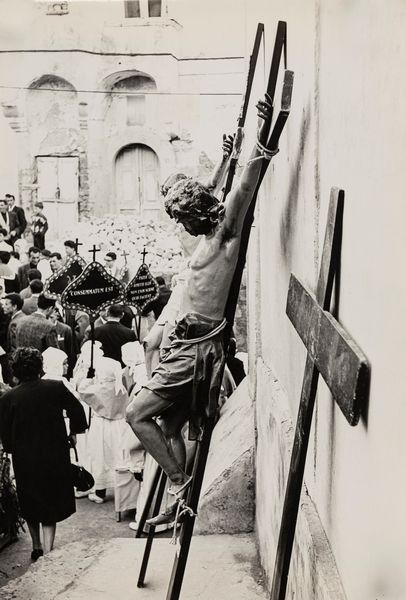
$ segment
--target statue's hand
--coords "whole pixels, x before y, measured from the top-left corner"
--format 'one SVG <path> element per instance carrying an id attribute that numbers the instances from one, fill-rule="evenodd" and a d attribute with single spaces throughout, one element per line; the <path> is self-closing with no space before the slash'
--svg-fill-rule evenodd
<path id="1" fill-rule="evenodd" d="M 234 140 L 234 144 L 233 157 L 234 158 L 238 159 L 241 152 L 242 145 L 244 138 L 244 131 L 242 127 L 238 127 L 237 130 Z"/>
<path id="2" fill-rule="evenodd" d="M 234 141 L 235 135 L 229 135 L 223 134 L 222 150 L 223 154 L 223 158 L 229 158 L 232 152 L 233 148 Z"/>
<path id="3" fill-rule="evenodd" d="M 273 101 L 269 94 L 265 93 L 265 100 L 259 100 L 256 106 L 258 110 L 258 138 L 261 139 L 261 133 L 263 128 L 269 131 L 270 123 L 272 118 L 273 110 Z"/>

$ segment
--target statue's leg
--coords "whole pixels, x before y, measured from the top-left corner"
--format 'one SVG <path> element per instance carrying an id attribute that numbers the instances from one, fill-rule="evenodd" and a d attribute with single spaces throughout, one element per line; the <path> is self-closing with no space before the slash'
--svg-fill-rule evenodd
<path id="1" fill-rule="evenodd" d="M 170 444 L 175 457 L 180 467 L 185 471 L 186 459 L 186 448 L 182 430 L 190 415 L 190 408 L 188 403 L 183 402 L 174 404 L 164 413 L 159 421 L 159 424 L 166 438 Z"/>
<path id="2" fill-rule="evenodd" d="M 162 398 L 153 392 L 145 388 L 144 387 L 129 405 L 126 412 L 126 419 L 129 424 L 142 443 L 144 447 L 164 470 L 171 482 L 177 485 L 181 485 L 189 479 L 178 463 L 173 452 L 172 448 L 168 442 L 162 430 L 155 421 L 154 418 L 160 415 L 173 405 L 173 403 Z"/>

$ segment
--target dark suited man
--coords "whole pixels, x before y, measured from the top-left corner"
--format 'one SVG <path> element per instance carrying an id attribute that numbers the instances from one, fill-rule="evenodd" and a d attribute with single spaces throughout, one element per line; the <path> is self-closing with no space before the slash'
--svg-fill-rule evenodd
<path id="1" fill-rule="evenodd" d="M 58 309 L 55 307 L 50 315 L 49 320 L 54 324 L 57 334 L 58 347 L 67 354 L 68 360 L 68 368 L 67 377 L 70 378 L 73 373 L 73 369 L 75 365 L 76 361 L 75 342 L 71 327 L 62 321 L 62 317 Z"/>
<path id="2" fill-rule="evenodd" d="M 18 292 L 22 299 L 24 300 L 32 296 L 32 292 L 29 284 L 35 279 L 41 280 L 42 282 L 42 276 L 41 272 L 37 269 L 36 268 L 34 269 L 30 269 L 27 271 L 28 285 L 27 287 Z"/>
<path id="3" fill-rule="evenodd" d="M 16 239 L 19 232 L 19 228 L 16 214 L 8 210 L 9 207 L 8 202 L 5 198 L 0 200 L 0 226 L 8 232 L 5 238 L 5 241 L 13 245 Z"/>
<path id="4" fill-rule="evenodd" d="M 34 246 L 29 247 L 28 255 L 29 261 L 18 268 L 17 276 L 19 281 L 20 289 L 24 289 L 29 285 L 28 276 L 28 271 L 35 268 L 36 269 L 41 258 L 41 253 L 40 249 Z"/>
<path id="5" fill-rule="evenodd" d="M 53 274 L 57 273 L 63 266 L 63 260 L 61 254 L 58 252 L 51 253 L 49 262 L 52 273 Z M 68 274 L 62 274 L 58 279 L 58 281 L 53 283 L 52 288 L 53 293 L 62 293 L 70 282 Z"/>
<path id="6" fill-rule="evenodd" d="M 36 348 L 42 352 L 50 346 L 58 348 L 57 334 L 55 326 L 48 318 L 52 312 L 55 306 L 55 300 L 48 298 L 42 293 L 38 298 L 38 307 L 36 311 L 19 322 L 16 329 L 16 341 L 17 347 L 23 346 Z"/>
<path id="7" fill-rule="evenodd" d="M 134 331 L 134 330 L 128 328 L 120 323 L 120 320 L 123 316 L 124 312 L 122 306 L 116 304 L 109 307 L 107 311 L 107 323 L 95 328 L 95 339 L 101 342 L 104 355 L 109 358 L 119 361 L 123 367 L 125 366 L 122 360 L 121 348 L 125 343 L 138 340 Z"/>
<path id="8" fill-rule="evenodd" d="M 8 203 L 8 209 L 10 213 L 14 213 L 16 217 L 17 223 L 17 228 L 14 232 L 12 236 L 12 244 L 15 240 L 20 239 L 25 230 L 27 226 L 27 222 L 25 217 L 25 213 L 23 208 L 15 204 L 15 199 L 14 195 L 10 194 L 5 194 L 5 197 Z"/>
<path id="9" fill-rule="evenodd" d="M 16 336 L 16 329 L 21 320 L 25 320 L 26 316 L 22 311 L 23 301 L 18 293 L 9 293 L 2 300 L 3 312 L 10 317 L 7 334 L 7 352 L 11 354 L 15 350 L 17 349 Z"/>
<path id="10" fill-rule="evenodd" d="M 10 315 L 4 310 L 3 301 L 0 305 L 0 346 L 3 351 L 0 357 L 0 373 L 6 383 L 9 381 L 9 368 L 7 351 L 7 337 L 8 329 L 10 321 Z M 4 292 L 4 286 L 2 281 L 0 279 L 0 292 L 2 296 Z"/>
<path id="11" fill-rule="evenodd" d="M 8 324 L 6 349 L 6 354 L 2 360 L 3 378 L 6 383 L 11 383 L 12 379 L 12 375 L 10 365 L 11 354 L 17 349 L 16 336 L 16 329 L 20 321 L 25 319 L 26 315 L 22 311 L 23 301 L 18 293 L 11 293 L 3 297 L 1 301 L 4 313 L 10 320 Z"/>
<path id="12" fill-rule="evenodd" d="M 31 291 L 31 296 L 25 299 L 23 305 L 22 310 L 24 314 L 28 315 L 32 314 L 37 310 L 38 306 L 38 301 L 39 297 L 43 290 L 43 282 L 39 279 L 35 279 L 30 282 L 29 286 Z"/>

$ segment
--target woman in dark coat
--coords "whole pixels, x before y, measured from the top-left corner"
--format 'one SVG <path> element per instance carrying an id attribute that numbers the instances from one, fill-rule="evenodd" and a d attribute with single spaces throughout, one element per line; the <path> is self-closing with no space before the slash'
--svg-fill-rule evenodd
<path id="1" fill-rule="evenodd" d="M 52 550 L 55 536 L 56 523 L 65 519 L 75 512 L 75 504 L 68 437 L 64 420 L 64 410 L 69 418 L 71 435 L 83 432 L 87 427 L 84 411 L 79 401 L 68 389 L 62 381 L 39 379 L 43 373 L 41 352 L 33 348 L 18 348 L 13 356 L 12 371 L 19 384 L 0 398 L 0 435 L 5 451 L 12 454 L 17 491 L 22 515 L 26 521 L 32 538 L 33 548 L 31 556 L 33 560 Z M 42 524 L 43 540 L 43 549 L 40 537 L 40 524 Z"/>

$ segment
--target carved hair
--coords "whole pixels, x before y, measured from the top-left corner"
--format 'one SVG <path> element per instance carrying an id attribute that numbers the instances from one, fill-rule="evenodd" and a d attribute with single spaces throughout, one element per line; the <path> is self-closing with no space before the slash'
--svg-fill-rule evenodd
<path id="1" fill-rule="evenodd" d="M 182 173 L 174 173 L 167 177 L 167 178 L 163 183 L 161 187 L 161 192 L 164 197 L 167 195 L 173 185 L 182 180 L 188 179 L 186 175 Z"/>
<path id="2" fill-rule="evenodd" d="M 188 178 L 180 181 L 173 185 L 168 194 L 165 201 L 165 208 L 170 217 L 175 219 L 181 223 L 189 218 L 199 223 L 196 227 L 196 234 L 206 234 L 211 232 L 224 217 L 224 205 L 214 196 L 208 192 L 207 188 L 195 180 Z"/>

